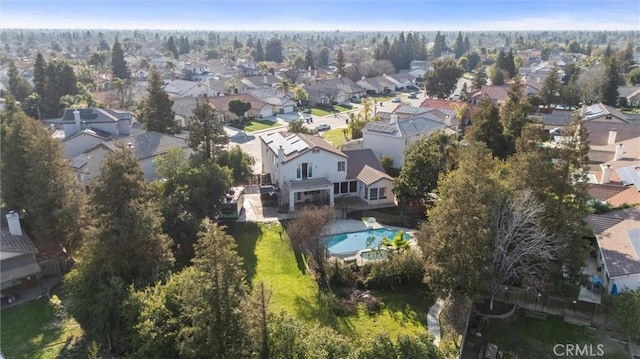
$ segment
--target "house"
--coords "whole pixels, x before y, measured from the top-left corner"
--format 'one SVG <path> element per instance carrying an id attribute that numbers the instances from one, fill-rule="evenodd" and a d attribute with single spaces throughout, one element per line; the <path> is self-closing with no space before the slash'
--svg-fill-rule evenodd
<path id="1" fill-rule="evenodd" d="M 410 71 L 415 70 L 420 70 L 424 73 L 427 70 L 432 69 L 431 64 L 429 61 L 412 60 L 410 63 Z"/>
<path id="2" fill-rule="evenodd" d="M 363 128 L 362 148 L 367 148 L 372 150 L 375 155 L 379 158 L 386 156 L 392 159 L 394 168 L 401 168 L 404 163 L 404 154 L 406 149 L 409 145 L 434 132 L 445 129 L 448 126 L 442 122 L 438 117 L 434 116 L 430 111 L 410 118 L 400 119 L 395 115 L 391 115 L 389 121 L 378 121 L 370 122 Z"/>
<path id="3" fill-rule="evenodd" d="M 273 75 L 265 75 L 261 76 L 255 76 L 247 77 L 241 80 L 240 81 L 246 85 L 249 90 L 256 89 L 261 89 L 274 87 L 277 83 L 281 82 L 281 79 Z"/>
<path id="4" fill-rule="evenodd" d="M 282 114 L 295 112 L 297 103 L 292 97 L 287 94 L 286 95 L 282 95 L 277 92 L 273 86 L 268 88 L 251 90 L 249 93 L 254 96 L 265 102 L 273 107 L 273 112 Z"/>
<path id="5" fill-rule="evenodd" d="M 395 115 L 398 120 L 403 120 L 408 118 L 415 117 L 429 112 L 433 112 L 436 110 L 429 108 L 420 107 L 405 105 L 401 104 L 394 109 L 391 113 L 383 112 L 378 111 L 377 113 L 380 117 L 382 119 L 390 120 L 391 115 Z M 438 114 L 444 118 L 444 113 Z"/>
<path id="6" fill-rule="evenodd" d="M 347 78 L 338 78 L 334 79 L 319 81 L 317 83 L 308 85 L 305 88 L 308 94 L 308 101 L 310 105 L 328 105 L 338 103 L 345 103 L 354 100 L 358 100 L 366 95 L 366 89 Z"/>
<path id="7" fill-rule="evenodd" d="M 135 79 L 145 80 L 148 78 L 149 74 L 149 73 L 146 69 L 142 68 L 133 68 L 131 71 L 131 77 Z"/>
<path id="8" fill-rule="evenodd" d="M 420 107 L 430 110 L 438 110 L 433 114 L 439 117 L 440 113 L 444 115 L 444 122 L 450 126 L 454 126 L 458 124 L 458 120 L 456 120 L 456 106 L 460 107 L 467 106 L 467 110 L 466 110 L 462 119 L 466 125 L 470 122 L 471 113 L 471 109 L 465 102 L 457 101 L 453 101 L 438 99 L 426 98 L 420 105 Z"/>
<path id="9" fill-rule="evenodd" d="M 364 77 L 359 81 L 355 83 L 360 86 L 366 90 L 368 94 L 379 94 L 388 93 L 392 91 L 396 90 L 396 83 L 390 80 L 384 76 L 375 76 L 377 77 L 366 78 Z"/>
<path id="10" fill-rule="evenodd" d="M 399 73 L 388 75 L 384 75 L 386 79 L 387 79 L 395 84 L 395 90 L 403 90 L 411 86 L 415 86 L 415 77 L 408 72 L 399 72 Z"/>
<path id="11" fill-rule="evenodd" d="M 601 214 L 594 214 L 587 216 L 586 220 L 595 235 L 598 247 L 596 259 L 602 274 L 603 285 L 607 293 L 614 294 L 626 290 L 634 290 L 640 286 L 640 208 L 634 207 Z"/>
<path id="12" fill-rule="evenodd" d="M 392 193 L 392 178 L 385 173 L 370 149 L 353 152 L 344 152 L 334 147 L 328 142 L 317 136 L 284 132 L 276 132 L 261 137 L 262 174 L 269 174 L 279 191 L 279 205 L 293 212 L 296 208 L 296 204 L 311 203 L 325 203 L 333 207 L 336 195 L 356 195 L 369 204 L 395 204 L 395 198 Z"/>
<path id="13" fill-rule="evenodd" d="M 3 212 L 0 221 L 1 238 L 0 255 L 0 275 L 1 285 L 0 289 L 4 291 L 8 289 L 18 287 L 22 289 L 37 286 L 41 276 L 41 269 L 36 260 L 37 249 L 25 231 L 23 231 L 18 213 L 14 212 Z"/>
<path id="14" fill-rule="evenodd" d="M 618 102 L 621 107 L 640 107 L 640 86 L 619 86 L 618 89 Z"/>
<path id="15" fill-rule="evenodd" d="M 581 109 L 578 110 L 578 115 L 581 117 L 583 122 L 589 121 L 596 122 L 619 123 L 630 123 L 629 118 L 616 109 L 612 107 L 599 103 L 597 104 L 589 105 L 583 105 Z"/>
<path id="16" fill-rule="evenodd" d="M 187 128 L 187 121 L 192 114 L 197 104 L 197 98 L 181 98 L 173 101 L 172 109 L 175 114 L 175 119 L 177 123 L 179 123 L 182 128 Z"/>
<path id="17" fill-rule="evenodd" d="M 65 109 L 62 117 L 59 121 L 63 128 L 65 138 L 74 134 L 87 128 L 99 130 L 114 136 L 122 136 L 129 135 L 131 123 L 131 114 L 127 111 L 118 111 L 110 109 L 86 108 L 78 109 Z"/>
<path id="18" fill-rule="evenodd" d="M 173 80 L 164 86 L 164 91 L 168 94 L 171 99 L 188 98 L 194 98 L 205 94 L 210 97 L 218 95 L 218 92 L 211 88 L 204 82 L 199 82 L 183 80 Z"/>
<path id="19" fill-rule="evenodd" d="M 111 139 L 117 137 L 109 133 L 93 128 L 86 128 L 68 137 L 63 137 L 62 142 L 65 158 L 74 158 L 88 149 L 98 144 L 103 143 Z"/>
<path id="20" fill-rule="evenodd" d="M 123 148 L 127 148 L 132 150 L 137 161 L 144 171 L 143 179 L 150 180 L 158 178 L 155 165 L 155 159 L 165 154 L 171 150 L 177 148 L 183 149 L 188 154 L 190 150 L 185 139 L 174 136 L 150 131 L 137 135 L 113 140 L 98 144 L 87 150 L 75 158 L 72 164 L 82 182 L 86 185 L 92 179 L 100 173 L 100 167 L 103 160 L 109 152 L 119 151 Z"/>
<path id="21" fill-rule="evenodd" d="M 508 97 L 508 93 L 509 85 L 483 85 L 479 91 L 475 93 L 471 96 L 471 100 L 472 104 L 476 105 L 481 99 L 486 98 L 491 99 L 495 104 L 501 105 L 505 102 Z"/>
<path id="22" fill-rule="evenodd" d="M 226 96 L 214 97 L 209 99 L 210 104 L 214 106 L 223 117 L 225 122 L 230 122 L 238 119 L 237 115 L 229 111 L 229 102 L 236 99 L 242 99 L 250 103 L 251 103 L 251 108 L 245 116 L 257 118 L 262 118 L 269 117 L 274 115 L 274 107 L 261 99 L 250 93 L 243 93 L 245 94 Z"/>

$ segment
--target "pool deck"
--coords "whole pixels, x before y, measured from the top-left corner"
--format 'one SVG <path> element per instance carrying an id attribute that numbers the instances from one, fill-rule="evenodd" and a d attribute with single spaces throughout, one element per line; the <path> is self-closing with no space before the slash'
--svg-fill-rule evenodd
<path id="1" fill-rule="evenodd" d="M 333 235 L 337 234 L 354 232 L 365 231 L 369 229 L 367 222 L 363 220 L 345 219 L 340 219 L 332 221 L 327 230 L 327 235 Z M 401 230 L 408 234 L 414 239 L 414 231 L 413 229 L 398 227 L 389 226 L 385 226 L 377 222 L 376 221 L 373 225 L 372 229 L 386 228 L 394 230 Z"/>

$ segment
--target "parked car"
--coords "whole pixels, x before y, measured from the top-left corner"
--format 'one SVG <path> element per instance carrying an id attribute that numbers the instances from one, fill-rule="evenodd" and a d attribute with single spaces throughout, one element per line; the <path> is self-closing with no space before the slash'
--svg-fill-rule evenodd
<path id="1" fill-rule="evenodd" d="M 408 97 L 410 99 L 416 99 L 417 97 L 417 93 L 415 92 L 411 92 Z"/>
<path id="2" fill-rule="evenodd" d="M 394 97 L 392 100 L 393 103 L 400 103 L 401 101 L 402 100 L 398 97 Z"/>
<path id="3" fill-rule="evenodd" d="M 331 129 L 331 126 L 327 124 L 323 123 L 316 125 L 316 131 L 325 131 Z"/>

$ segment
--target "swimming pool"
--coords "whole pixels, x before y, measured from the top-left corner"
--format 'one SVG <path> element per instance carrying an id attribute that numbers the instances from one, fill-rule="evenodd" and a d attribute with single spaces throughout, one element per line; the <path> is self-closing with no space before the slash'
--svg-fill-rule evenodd
<path id="1" fill-rule="evenodd" d="M 377 248 L 385 236 L 391 241 L 399 231 L 382 228 L 378 229 L 355 232 L 333 235 L 327 243 L 328 250 L 333 254 L 338 255 L 351 253 L 355 253 L 361 250 L 369 248 Z M 367 247 L 367 242 L 370 236 L 373 236 L 373 240 Z M 408 234 L 404 232 L 404 238 L 407 240 L 411 239 Z"/>

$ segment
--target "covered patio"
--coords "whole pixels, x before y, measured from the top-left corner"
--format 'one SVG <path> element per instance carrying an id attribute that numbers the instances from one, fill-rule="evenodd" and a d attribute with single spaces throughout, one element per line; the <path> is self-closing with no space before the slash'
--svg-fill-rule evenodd
<path id="1" fill-rule="evenodd" d="M 295 181 L 287 181 L 284 190 L 285 194 L 285 198 L 288 198 L 288 203 L 289 211 L 292 212 L 296 210 L 296 203 L 301 204 L 309 203 L 311 204 L 320 205 L 324 204 L 333 207 L 334 205 L 334 201 L 333 184 L 327 178 L 321 178 L 319 179 L 310 179 Z"/>

